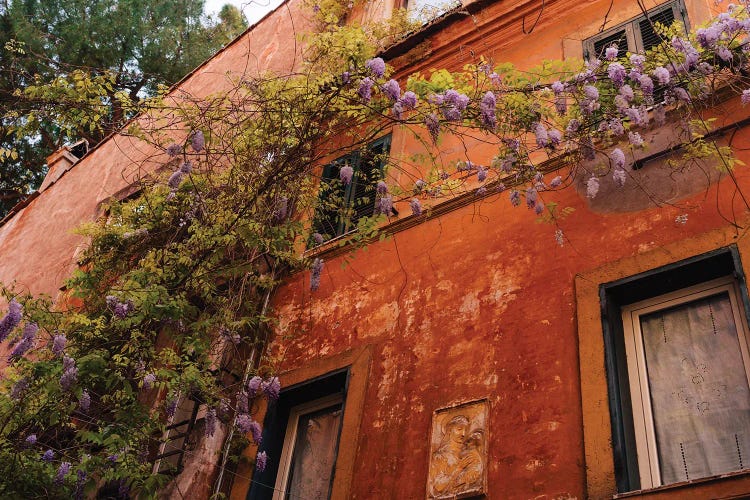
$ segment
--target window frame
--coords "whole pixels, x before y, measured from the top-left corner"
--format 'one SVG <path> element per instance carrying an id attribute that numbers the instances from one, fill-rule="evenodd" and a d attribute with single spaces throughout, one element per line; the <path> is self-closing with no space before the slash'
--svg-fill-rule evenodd
<path id="1" fill-rule="evenodd" d="M 577 280 L 576 288 L 581 300 L 578 314 L 579 322 L 585 325 L 588 319 L 582 312 L 589 306 L 599 310 L 600 333 L 579 331 L 580 356 L 597 356 L 594 345 L 601 345 L 602 371 L 598 372 L 593 365 L 581 364 L 581 373 L 585 426 L 593 425 L 592 419 L 605 418 L 609 420 L 608 429 L 600 436 L 589 435 L 585 442 L 587 461 L 607 449 L 610 457 L 603 468 L 611 467 L 615 492 L 624 493 L 646 488 L 640 482 L 630 385 L 626 361 L 622 309 L 632 304 L 709 282 L 725 276 L 733 276 L 740 291 L 738 299 L 745 319 L 750 317 L 750 303 L 739 248 L 734 245 L 707 250 L 701 254 L 686 254 L 678 244 L 670 255 L 671 259 L 663 259 L 661 267 L 644 266 L 640 261 L 645 257 L 637 256 L 620 263 L 611 270 L 596 269 L 586 274 L 593 287 L 589 292 L 587 279 Z M 597 399 L 587 397 L 587 391 L 598 392 L 600 386 L 607 391 L 600 393 L 607 411 L 598 417 Z M 586 381 L 597 376 L 603 377 L 590 384 Z M 669 262 L 676 255 L 683 256 L 682 260 Z M 592 302 L 594 295 L 598 296 L 596 305 Z M 600 439 L 606 435 L 606 447 Z M 601 279 L 596 276 L 606 276 L 610 279 Z M 595 478 L 589 474 L 589 482 Z M 590 293 L 590 299 L 585 298 Z"/>
<path id="2" fill-rule="evenodd" d="M 646 489 L 664 485 L 661 476 L 658 450 L 653 415 L 642 333 L 639 320 L 641 316 L 668 309 L 725 292 L 728 294 L 735 323 L 747 383 L 750 389 L 750 353 L 747 321 L 740 303 L 741 292 L 735 279 L 731 275 L 720 278 L 635 303 L 622 308 L 622 316 L 629 382 L 631 393 L 632 413 L 638 461 L 638 468 L 640 479 L 640 487 Z"/>
<path id="3" fill-rule="evenodd" d="M 624 29 L 627 42 L 628 52 L 642 54 L 645 52 L 643 48 L 643 37 L 640 27 L 640 22 L 659 14 L 669 9 L 673 11 L 674 20 L 678 20 L 682 22 L 686 31 L 689 30 L 689 23 L 685 6 L 683 0 L 671 0 L 649 10 L 644 14 L 639 15 L 615 26 L 583 40 L 583 54 L 585 61 L 597 57 L 594 48 L 596 43 L 613 35 Z"/>
<path id="4" fill-rule="evenodd" d="M 356 214 L 358 200 L 363 200 L 365 196 L 357 196 L 357 186 L 361 181 L 360 176 L 363 154 L 359 151 L 355 151 L 340 157 L 324 166 L 321 175 L 321 184 L 318 194 L 318 207 L 315 211 L 312 224 L 313 231 L 328 236 L 327 242 L 355 230 L 357 219 L 374 215 L 376 203 L 375 188 L 375 179 L 371 179 L 370 183 L 372 200 L 365 202 L 372 207 L 363 214 Z M 341 167 L 347 164 L 353 168 L 352 182 L 336 190 L 343 188 L 342 203 L 336 210 L 325 210 L 329 214 L 335 214 L 333 218 L 321 215 L 321 207 L 327 194 L 325 189 L 330 189 L 327 181 L 340 182 L 338 173 Z M 374 170 L 378 171 L 377 179 L 382 180 L 385 176 L 387 159 L 390 155 L 391 135 L 387 134 L 367 144 L 365 150 L 371 151 L 379 147 L 383 148 L 382 156 Z M 348 223 L 341 216 L 341 210 L 351 210 L 355 212 Z M 330 224 L 333 234 L 329 234 L 326 226 L 333 219 L 334 223 Z"/>
<path id="5" fill-rule="evenodd" d="M 289 478 L 289 474 L 291 470 L 295 450 L 297 447 L 297 435 L 299 424 L 299 420 L 303 416 L 316 411 L 339 405 L 340 409 L 343 415 L 345 402 L 342 394 L 331 394 L 306 403 L 302 403 L 291 408 L 289 418 L 287 422 L 286 430 L 279 460 L 279 468 L 276 477 L 275 490 L 273 500 L 284 500 L 286 496 Z M 336 436 L 336 449 L 338 449 L 343 421 L 342 417 Z M 331 484 L 333 481 L 335 470 L 336 455 L 334 455 L 333 469 L 331 472 Z"/>

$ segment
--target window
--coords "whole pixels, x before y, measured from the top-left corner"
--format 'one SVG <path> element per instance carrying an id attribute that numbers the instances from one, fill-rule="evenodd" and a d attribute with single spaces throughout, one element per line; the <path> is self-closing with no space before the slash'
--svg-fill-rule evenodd
<path id="1" fill-rule="evenodd" d="M 618 490 L 622 492 L 644 489 L 718 475 L 746 468 L 750 454 L 750 356 L 746 318 L 747 296 L 736 247 L 730 247 L 601 286 L 605 354 L 612 425 L 612 445 Z"/>
<path id="2" fill-rule="evenodd" d="M 268 460 L 265 471 L 255 473 L 248 497 L 249 500 L 280 500 L 302 498 L 327 499 L 331 497 L 336 475 L 339 443 L 344 420 L 346 388 L 349 382 L 349 369 L 343 369 L 283 390 L 277 403 L 269 407 L 264 423 L 263 438 L 261 449 L 267 452 Z"/>
<path id="3" fill-rule="evenodd" d="M 728 277 L 628 306 L 622 312 L 641 489 L 721 474 L 743 469 L 750 458 L 750 390 L 748 383 L 750 361 L 745 323 L 738 300 L 739 294 L 733 279 Z"/>
<path id="4" fill-rule="evenodd" d="M 281 500 L 288 498 L 311 498 L 318 499 L 329 498 L 342 419 L 343 401 L 341 395 L 334 395 L 292 408 L 287 426 L 276 482 L 274 500 Z"/>
<path id="5" fill-rule="evenodd" d="M 662 40 L 653 27 L 654 23 L 659 23 L 665 26 L 671 26 L 675 20 L 681 20 L 687 29 L 687 18 L 684 7 L 681 2 L 673 1 L 648 11 L 646 15 L 638 17 L 601 33 L 584 41 L 584 59 L 603 59 L 605 50 L 612 45 L 617 45 L 619 49 L 618 57 L 622 57 L 628 52 L 641 54 L 659 44 Z"/>
<path id="6" fill-rule="evenodd" d="M 318 206 L 313 224 L 314 231 L 329 239 L 345 233 L 353 229 L 360 218 L 372 216 L 375 212 L 376 193 L 375 186 L 376 182 L 383 178 L 386 159 L 390 149 L 390 135 L 371 143 L 362 153 L 355 152 L 340 158 L 324 167 L 322 177 Z M 346 186 L 340 181 L 339 172 L 346 164 L 355 170 L 351 183 Z"/>

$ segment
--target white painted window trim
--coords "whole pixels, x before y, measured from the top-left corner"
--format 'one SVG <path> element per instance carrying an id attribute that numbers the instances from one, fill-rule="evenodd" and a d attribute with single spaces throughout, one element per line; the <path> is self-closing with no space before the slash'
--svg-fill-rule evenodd
<path id="1" fill-rule="evenodd" d="M 740 301 L 741 293 L 735 280 L 731 276 L 714 280 L 627 306 L 622 309 L 623 326 L 633 417 L 641 489 L 653 488 L 662 485 L 648 382 L 640 321 L 640 316 L 724 292 L 728 292 L 739 339 L 741 354 L 749 387 L 750 385 L 750 354 L 747 322 Z"/>
<path id="2" fill-rule="evenodd" d="M 294 452 L 295 443 L 300 416 L 339 404 L 343 404 L 343 396 L 340 394 L 335 394 L 295 406 L 291 410 L 285 434 L 274 491 L 273 500 L 284 500 L 286 496 L 287 484 L 292 460 Z"/>

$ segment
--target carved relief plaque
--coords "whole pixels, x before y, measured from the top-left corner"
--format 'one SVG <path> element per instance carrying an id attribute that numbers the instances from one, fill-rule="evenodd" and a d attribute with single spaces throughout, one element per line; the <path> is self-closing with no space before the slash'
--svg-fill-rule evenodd
<path id="1" fill-rule="evenodd" d="M 478 400 L 436 410 L 433 415 L 427 489 L 427 499 L 443 499 L 466 498 L 484 494 L 486 490 L 487 450 L 488 431 L 487 426 L 489 405 L 487 400 Z"/>

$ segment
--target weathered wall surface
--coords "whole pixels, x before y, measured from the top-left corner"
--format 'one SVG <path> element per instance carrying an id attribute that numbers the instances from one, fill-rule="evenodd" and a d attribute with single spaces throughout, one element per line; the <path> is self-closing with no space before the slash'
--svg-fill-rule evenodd
<path id="1" fill-rule="evenodd" d="M 19 287 L 36 294 L 44 293 L 55 297 L 62 283 L 75 267 L 75 249 L 84 242 L 71 231 L 82 223 L 101 215 L 99 206 L 129 186 L 140 176 L 155 169 L 166 161 L 166 155 L 159 156 L 150 146 L 130 137 L 115 135 L 94 150 L 0 228 L 0 282 L 8 284 L 15 281 Z M 234 79 L 267 71 L 286 73 L 299 64 L 302 47 L 297 41 L 296 36 L 308 29 L 309 25 L 298 1 L 290 1 L 275 11 L 196 70 L 177 86 L 173 94 L 178 101 L 183 96 L 200 97 L 209 95 L 230 87 Z"/>
<path id="2" fill-rule="evenodd" d="M 554 242 L 555 225 L 537 224 L 531 210 L 510 207 L 506 193 L 490 196 L 449 214 L 432 218 L 352 256 L 330 258 L 326 263 L 320 291 L 309 293 L 309 274 L 296 275 L 274 300 L 284 341 L 276 346 L 283 355 L 282 369 L 294 372 L 315 359 L 332 359 L 351 350 L 370 348 L 372 359 L 361 420 L 351 498 L 424 498 L 430 449 L 431 418 L 434 410 L 465 401 L 486 398 L 490 401 L 488 498 L 610 498 L 615 492 L 603 356 L 579 359 L 579 326 L 576 322 L 576 278 L 618 260 L 633 258 L 627 269 L 633 274 L 739 241 L 743 250 L 749 244 L 731 222 L 744 226 L 746 208 L 737 192 L 750 188 L 750 173 L 742 168 L 729 177 L 713 164 L 695 163 L 676 173 L 662 162 L 651 162 L 632 177 L 624 190 L 616 193 L 604 182 L 598 199 L 588 201 L 579 186 L 545 196 L 545 201 L 576 209 L 572 216 L 559 222 L 568 240 L 562 249 Z M 520 19 L 525 12 L 533 21 L 538 10 L 505 11 L 511 21 L 499 30 L 496 16 L 509 5 L 498 1 L 472 18 L 450 26 L 429 40 L 429 50 L 420 47 L 400 74 L 436 67 L 459 68 L 471 60 L 471 50 L 528 68 L 543 58 L 581 58 L 581 40 L 598 32 L 610 3 L 551 2 L 531 36 L 520 35 Z M 585 430 L 605 450 L 601 457 L 585 454 L 580 365 L 594 362 L 601 375 L 583 385 L 593 405 L 606 412 L 592 413 L 595 428 Z M 701 489 L 660 492 L 663 497 L 678 498 L 737 494 L 749 489 L 747 478 L 734 478 L 718 484 L 702 484 Z M 445 141 L 441 160 L 469 159 L 482 164 L 492 155 L 476 141 L 461 144 Z M 395 128 L 392 140 L 392 156 L 405 159 L 422 151 L 420 145 Z M 640 14 L 637 6 L 628 2 L 615 2 L 606 28 Z M 746 113 L 733 101 L 713 111 L 721 127 L 743 118 Z M 708 2 L 686 2 L 693 27 L 710 15 Z M 644 134 L 654 153 L 666 146 L 664 129 Z M 744 128 L 732 137 L 732 145 L 742 150 L 750 140 L 750 132 Z M 596 314 L 584 327 L 601 337 L 601 318 Z M 393 172 L 400 186 L 409 188 L 403 172 Z M 675 216 L 688 213 L 688 224 L 676 223 Z M 419 178 L 417 166 L 409 174 Z M 401 214 L 411 213 L 403 204 Z M 589 468 L 602 474 L 586 474 Z"/>
<path id="3" fill-rule="evenodd" d="M 493 195 L 445 215 L 434 217 L 352 256 L 328 258 L 319 292 L 310 295 L 308 273 L 297 274 L 273 300 L 280 320 L 279 334 L 292 338 L 275 348 L 283 354 L 281 371 L 296 371 L 353 352 L 368 351 L 357 440 L 342 443 L 343 453 L 355 461 L 349 494 L 351 498 L 424 498 L 428 464 L 430 423 L 435 408 L 486 397 L 489 402 L 489 498 L 560 498 L 611 495 L 614 480 L 606 464 L 587 486 L 586 460 L 580 373 L 580 363 L 601 362 L 601 358 L 579 359 L 579 327 L 576 323 L 576 278 L 624 257 L 643 256 L 632 268 L 633 273 L 662 263 L 672 248 L 683 247 L 699 251 L 746 237 L 730 223 L 742 219 L 747 210 L 737 192 L 750 189 L 750 172 L 741 168 L 733 176 L 703 173 L 713 166 L 697 165 L 686 177 L 695 181 L 692 189 L 656 199 L 676 204 L 660 208 L 647 197 L 627 212 L 597 200 L 593 206 L 573 187 L 544 197 L 576 211 L 559 223 L 569 241 L 561 248 L 555 244 L 553 225 L 537 224 L 530 210 L 510 207 L 506 194 Z M 152 150 L 127 137 L 115 137 L 99 147 L 0 228 L 0 281 L 55 296 L 62 281 L 75 266 L 75 250 L 83 241 L 69 230 L 97 216 L 99 205 L 128 186 L 141 172 L 143 158 L 152 158 Z M 605 1 L 584 2 L 551 0 L 531 35 L 521 33 L 521 21 L 525 14 L 527 28 L 540 12 L 538 2 L 497 2 L 430 37 L 429 49 L 398 70 L 399 76 L 433 67 L 459 68 L 480 53 L 527 69 L 544 58 L 581 58 L 581 40 L 597 32 L 611 4 Z M 281 8 L 193 74 L 180 87 L 195 95 L 207 95 L 227 85 L 227 74 L 254 73 L 265 69 L 288 70 L 298 61 L 299 48 L 293 37 L 304 17 L 295 3 Z M 211 485 L 206 461 L 189 465 L 184 477 L 201 476 L 201 481 L 180 484 L 181 495 L 204 499 Z M 398 159 L 422 152 L 421 145 L 396 128 L 393 132 L 393 153 Z M 638 14 L 638 8 L 631 2 L 614 2 L 607 28 Z M 713 2 L 688 1 L 688 13 L 694 26 L 708 15 Z M 467 157 L 463 146 L 446 141 L 443 162 Z M 742 110 L 731 103 L 717 113 L 726 125 L 742 117 Z M 472 161 L 486 164 L 492 152 L 467 142 Z M 739 150 L 746 149 L 750 136 L 745 128 L 732 138 Z M 609 425 L 605 416 L 591 433 L 606 441 Z M 606 405 L 600 381 L 582 387 L 595 393 L 600 405 Z M 648 183 L 664 165 L 655 163 L 641 174 Z M 687 243 L 710 233 L 721 235 L 693 247 Z M 689 213 L 688 224 L 675 223 L 675 215 Z M 145 166 L 146 172 L 159 166 L 158 157 Z M 601 328 L 594 315 L 585 328 Z M 750 153 L 739 157 L 750 163 Z M 213 451 L 202 449 L 204 459 Z"/>

